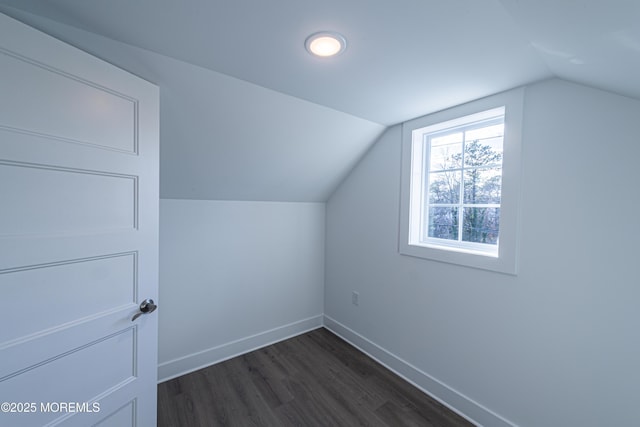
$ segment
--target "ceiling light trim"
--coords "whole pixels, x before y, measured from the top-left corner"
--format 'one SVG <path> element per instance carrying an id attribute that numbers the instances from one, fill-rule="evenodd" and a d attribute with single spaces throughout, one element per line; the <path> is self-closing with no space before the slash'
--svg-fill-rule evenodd
<path id="1" fill-rule="evenodd" d="M 318 31 L 307 37 L 305 41 L 305 47 L 308 52 L 315 57 L 326 58 L 334 57 L 339 55 L 345 51 L 347 46 L 346 38 L 339 33 L 332 31 Z"/>

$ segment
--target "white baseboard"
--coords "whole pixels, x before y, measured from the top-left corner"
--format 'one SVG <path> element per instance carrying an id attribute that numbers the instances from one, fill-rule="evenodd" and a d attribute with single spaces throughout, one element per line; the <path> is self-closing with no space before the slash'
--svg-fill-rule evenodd
<path id="1" fill-rule="evenodd" d="M 232 358 L 255 350 L 292 337 L 318 328 L 323 326 L 323 316 L 319 315 L 272 329 L 247 337 L 227 343 L 202 351 L 178 358 L 158 365 L 158 383 L 166 381 L 197 370 Z"/>
<path id="2" fill-rule="evenodd" d="M 516 425 L 421 370 L 407 362 L 344 325 L 325 314 L 324 319 L 325 327 L 386 367 L 444 405 L 478 426 L 515 427 Z"/>

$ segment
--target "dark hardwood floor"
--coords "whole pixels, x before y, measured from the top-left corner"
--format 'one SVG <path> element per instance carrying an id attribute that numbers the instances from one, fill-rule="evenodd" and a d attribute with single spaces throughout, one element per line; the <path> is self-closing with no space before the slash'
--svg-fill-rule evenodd
<path id="1" fill-rule="evenodd" d="M 158 388 L 158 426 L 164 427 L 255 426 L 422 426 L 472 426 L 469 422 L 432 399 L 326 329 L 322 328 L 160 384 Z"/>

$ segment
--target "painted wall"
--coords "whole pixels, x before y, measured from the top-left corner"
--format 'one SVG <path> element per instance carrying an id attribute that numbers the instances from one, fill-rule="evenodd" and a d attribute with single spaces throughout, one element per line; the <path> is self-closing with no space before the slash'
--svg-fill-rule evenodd
<path id="1" fill-rule="evenodd" d="M 160 201 L 160 260 L 159 363 L 160 380 L 219 361 L 321 325 L 323 309 L 325 204 L 321 203 L 250 202 L 167 200 Z"/>
<path id="2" fill-rule="evenodd" d="M 526 94 L 523 145 L 523 175 L 519 275 L 512 276 L 398 255 L 398 244 L 401 126 L 395 126 L 387 131 L 327 202 L 325 310 L 328 324 L 411 379 L 486 425 L 567 426 L 640 425 L 640 376 L 640 286 L 638 256 L 640 198 L 638 168 L 640 153 L 640 101 L 553 79 L 529 87 Z M 351 305 L 351 292 L 359 291 L 359 306 Z"/>

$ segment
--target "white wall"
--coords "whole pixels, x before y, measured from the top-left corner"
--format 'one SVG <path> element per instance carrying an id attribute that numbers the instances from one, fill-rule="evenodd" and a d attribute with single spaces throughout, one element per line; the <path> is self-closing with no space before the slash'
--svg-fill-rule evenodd
<path id="1" fill-rule="evenodd" d="M 295 203 L 171 200 L 160 201 L 159 378 L 163 380 L 253 349 L 321 325 L 323 309 L 325 204 L 321 203 Z"/>
<path id="2" fill-rule="evenodd" d="M 527 88 L 523 140 L 523 179 L 519 274 L 512 276 L 399 255 L 397 234 L 400 179 L 400 125 L 389 129 L 327 202 L 325 310 L 327 325 L 356 343 L 403 374 L 485 425 L 560 426 L 640 426 L 640 286 L 638 263 L 640 197 L 638 167 L 640 156 L 640 101 L 553 79 Z M 360 292 L 360 306 L 351 305 L 351 290 Z"/>

